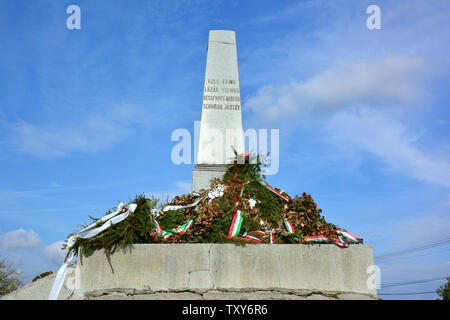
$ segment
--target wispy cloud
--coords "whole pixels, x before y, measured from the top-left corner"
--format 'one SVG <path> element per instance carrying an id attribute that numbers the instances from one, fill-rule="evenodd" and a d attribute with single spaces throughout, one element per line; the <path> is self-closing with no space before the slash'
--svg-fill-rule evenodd
<path id="1" fill-rule="evenodd" d="M 419 83 L 428 71 L 424 58 L 392 55 L 366 62 L 356 63 L 352 62 L 342 63 L 319 73 L 305 81 L 294 81 L 288 84 L 264 87 L 246 101 L 246 107 L 252 110 L 255 116 L 266 122 L 305 123 L 312 118 L 315 122 L 315 132 L 321 136 L 326 143 L 330 143 L 349 154 L 353 154 L 360 158 L 362 153 L 373 155 L 391 170 L 405 174 L 421 181 L 450 186 L 450 163 L 447 158 L 420 145 L 418 133 L 414 132 L 394 114 L 414 110 L 411 105 L 418 104 L 426 93 L 425 87 Z"/>
<path id="2" fill-rule="evenodd" d="M 10 138 L 9 142 L 16 151 L 38 157 L 47 158 L 63 157 L 73 154 L 90 153 L 104 150 L 120 142 L 126 137 L 134 132 L 133 127 L 148 121 L 150 116 L 141 108 L 132 105 L 123 104 L 112 107 L 106 111 L 93 111 L 79 120 L 60 120 L 55 123 L 33 123 L 20 119 L 7 125 L 10 134 Z"/>
<path id="3" fill-rule="evenodd" d="M 327 135 L 327 141 L 343 151 L 350 150 L 354 152 L 364 152 L 373 155 L 391 170 L 405 174 L 418 180 L 450 187 L 450 161 L 438 153 L 428 150 L 419 144 L 419 135 L 411 132 L 406 125 L 384 112 L 362 108 L 355 111 L 337 113 L 324 124 Z"/>
<path id="4" fill-rule="evenodd" d="M 52 263 L 56 265 L 58 265 L 62 264 L 67 253 L 67 250 L 62 250 L 63 241 L 57 241 L 43 248 L 42 252 L 45 259 Z"/>
<path id="5" fill-rule="evenodd" d="M 23 229 L 19 229 L 10 231 L 5 234 L 0 236 L 0 246 L 6 250 L 10 249 L 27 248 L 32 248 L 41 245 L 41 241 L 39 235 L 35 231 L 31 229 L 27 231 Z"/>
<path id="6" fill-rule="evenodd" d="M 332 68 L 325 70 L 305 81 L 293 81 L 288 84 L 273 86 L 265 86 L 259 89 L 257 93 L 246 100 L 245 107 L 250 109 L 263 120 L 269 121 L 288 119 L 294 116 L 301 117 L 333 113 L 357 104 L 375 104 L 380 105 L 407 104 L 416 101 L 422 94 L 423 89 L 415 84 L 414 79 L 426 71 L 426 64 L 423 58 L 403 56 L 386 56 L 373 61 L 356 63 L 352 62 L 342 62 Z"/>

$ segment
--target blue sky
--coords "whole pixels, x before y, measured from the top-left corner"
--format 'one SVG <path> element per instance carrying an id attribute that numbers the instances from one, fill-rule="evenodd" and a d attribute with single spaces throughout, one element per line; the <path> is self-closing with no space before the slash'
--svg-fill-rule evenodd
<path id="1" fill-rule="evenodd" d="M 100 216 L 108 209 L 142 192 L 160 195 L 174 195 L 190 191 L 193 165 L 176 165 L 171 162 L 171 150 L 177 143 L 170 140 L 173 129 L 184 128 L 193 133 L 194 121 L 200 120 L 208 34 L 211 29 L 236 30 L 244 128 L 280 128 L 280 169 L 268 182 L 294 195 L 306 192 L 312 195 L 328 220 L 365 239 L 377 255 L 450 237 L 450 143 L 449 138 L 450 28 L 448 24 L 448 1 L 273 1 L 41 1 L 32 2 L 5 0 L 0 3 L 0 199 L 0 252 L 21 266 L 27 280 L 44 271 L 57 269 L 61 261 L 58 244 L 80 224 L 89 222 L 88 215 Z M 450 275 L 450 249 L 448 245 L 415 254 L 379 261 L 382 283 L 424 279 Z M 66 9 L 71 3 L 81 7 L 81 30 L 68 30 Z M 366 7 L 376 3 L 381 9 L 381 30 L 368 30 Z M 410 286 L 386 288 L 381 292 L 418 292 L 436 290 L 439 281 Z M 434 299 L 437 294 L 407 296 L 389 296 L 385 298 Z"/>

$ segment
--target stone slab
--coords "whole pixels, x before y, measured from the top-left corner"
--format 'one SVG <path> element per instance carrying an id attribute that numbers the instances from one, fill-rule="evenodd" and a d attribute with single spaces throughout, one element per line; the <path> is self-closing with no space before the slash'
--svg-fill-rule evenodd
<path id="1" fill-rule="evenodd" d="M 104 252 L 100 250 L 88 257 L 83 257 L 82 262 L 78 261 L 81 272 L 80 279 L 80 290 L 84 292 L 116 288 L 131 288 L 139 290 L 166 290 L 187 288 L 191 285 L 199 285 L 199 280 L 190 281 L 191 274 L 196 271 L 209 270 L 209 256 L 210 244 L 137 244 L 131 249 L 117 251 L 111 255 L 111 265 L 107 260 Z"/>
<path id="2" fill-rule="evenodd" d="M 210 189 L 211 179 L 217 178 L 222 179 L 224 174 L 226 173 L 226 166 L 215 166 L 201 165 L 197 165 L 193 171 L 193 179 L 192 188 L 193 192 L 197 192 L 203 189 Z"/>
<path id="3" fill-rule="evenodd" d="M 257 244 L 249 244 L 244 246 L 231 244 L 135 244 L 132 250 L 119 250 L 111 255 L 111 266 L 101 249 L 70 268 L 59 299 L 112 299 L 116 300 L 143 299 L 222 299 L 226 300 L 245 299 L 255 300 L 262 299 L 330 299 L 349 300 L 378 299 L 376 290 L 367 288 L 366 283 L 368 276 L 366 272 L 368 266 L 373 264 L 373 254 L 371 245 L 352 245 L 348 248 L 339 248 L 333 245 Z M 47 299 L 56 274 L 52 274 L 12 293 L 1 298 L 14 300 Z M 73 288 L 74 294 L 69 296 Z"/>
<path id="4" fill-rule="evenodd" d="M 367 267 L 373 264 L 373 254 L 371 245 L 352 245 L 344 249 L 332 245 L 250 244 L 243 246 L 231 244 L 135 244 L 132 252 L 118 251 L 111 255 L 112 271 L 103 251 L 98 251 L 91 256 L 83 259 L 83 265 L 79 261 L 80 277 L 78 290 L 82 293 L 96 290 L 120 288 L 133 288 L 139 290 L 166 290 L 170 291 L 215 290 L 227 291 L 240 290 L 307 290 L 322 292 L 343 292 L 376 295 L 376 290 L 367 288 Z"/>

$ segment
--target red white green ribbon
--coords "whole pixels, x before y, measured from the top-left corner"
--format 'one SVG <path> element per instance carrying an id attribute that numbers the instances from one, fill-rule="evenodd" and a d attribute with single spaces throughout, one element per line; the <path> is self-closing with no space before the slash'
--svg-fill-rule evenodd
<path id="1" fill-rule="evenodd" d="M 151 236 L 160 235 L 162 232 L 163 231 L 161 227 L 158 225 L 157 230 L 156 228 L 155 232 L 152 233 Z"/>
<path id="2" fill-rule="evenodd" d="M 274 244 L 275 244 L 275 237 L 273 233 L 274 233 L 273 230 L 272 230 L 269 235 L 269 243 Z"/>
<path id="3" fill-rule="evenodd" d="M 263 236 L 266 234 L 264 231 L 255 229 L 249 229 L 246 231 L 250 232 L 254 232 L 259 234 Z"/>
<path id="4" fill-rule="evenodd" d="M 242 188 L 240 194 L 241 199 L 242 198 L 244 191 L 244 189 L 245 185 L 246 185 L 251 182 L 255 180 L 251 180 L 246 182 L 242 185 Z"/>
<path id="5" fill-rule="evenodd" d="M 170 230 L 170 232 L 175 233 L 181 234 L 185 233 L 187 229 L 188 229 L 192 226 L 194 219 L 192 219 L 194 218 L 190 219 L 184 224 L 175 228 Z"/>
<path id="6" fill-rule="evenodd" d="M 263 181 L 260 180 L 259 183 L 264 186 L 271 191 L 284 199 L 284 200 L 289 201 L 291 200 L 290 196 L 286 194 L 286 196 L 281 194 L 284 192 L 282 190 L 278 191 L 276 190 L 267 183 Z"/>
<path id="7" fill-rule="evenodd" d="M 338 235 L 338 241 L 334 243 L 338 246 L 341 247 L 348 247 L 348 245 L 345 240 L 341 235 Z"/>
<path id="8" fill-rule="evenodd" d="M 243 220 L 243 212 L 239 210 L 237 210 L 233 218 L 232 223 L 229 230 L 228 238 L 231 238 L 239 235 L 239 234 Z"/>
<path id="9" fill-rule="evenodd" d="M 257 237 L 255 236 L 249 235 L 247 232 L 247 230 L 245 233 L 241 235 L 244 238 L 248 239 L 261 243 L 263 243 L 263 241 Z"/>
<path id="10" fill-rule="evenodd" d="M 167 240 L 172 234 L 170 231 L 162 230 L 160 234 L 158 235 L 160 235 L 165 239 L 163 240 Z"/>
<path id="11" fill-rule="evenodd" d="M 358 237 L 354 235 L 349 232 L 345 231 L 339 229 L 339 230 L 336 231 L 337 234 L 342 236 L 347 240 L 345 240 L 346 242 L 355 243 L 353 244 L 363 243 L 363 239 Z"/>
<path id="12" fill-rule="evenodd" d="M 166 241 L 172 234 L 182 234 L 186 232 L 192 225 L 194 221 L 195 217 L 191 219 L 190 219 L 184 224 L 167 231 L 162 229 L 158 224 L 156 231 L 151 234 L 151 236 L 158 235 L 162 236 Z"/>
<path id="13" fill-rule="evenodd" d="M 317 235 L 319 236 L 313 236 L 307 237 L 307 242 L 324 243 L 332 243 L 327 237 L 322 235 Z M 334 243 L 336 245 L 340 247 L 348 247 L 348 245 L 341 236 L 338 236 L 338 241 Z"/>
<path id="14" fill-rule="evenodd" d="M 294 233 L 294 229 L 292 223 L 291 223 L 286 219 L 288 218 L 284 218 L 284 223 L 286 228 L 289 233 Z"/>
<path id="15" fill-rule="evenodd" d="M 245 183 L 242 187 L 240 194 L 240 198 L 242 198 L 244 191 L 244 189 Z"/>
<path id="16" fill-rule="evenodd" d="M 172 233 L 168 231 L 162 229 L 156 221 L 155 221 L 157 225 L 157 229 L 150 235 L 152 236 L 156 236 L 154 235 L 162 236 L 166 241 L 172 234 Z"/>
<path id="17" fill-rule="evenodd" d="M 324 243 L 331 243 L 331 242 L 326 236 L 320 235 L 316 235 L 318 236 L 311 236 L 307 237 L 307 242 Z"/>

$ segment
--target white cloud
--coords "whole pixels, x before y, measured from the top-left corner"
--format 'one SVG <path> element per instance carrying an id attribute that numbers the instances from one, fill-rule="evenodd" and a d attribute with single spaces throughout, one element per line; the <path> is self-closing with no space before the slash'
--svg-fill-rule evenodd
<path id="1" fill-rule="evenodd" d="M 426 71 L 426 65 L 424 60 L 416 57 L 400 56 L 387 56 L 370 62 L 342 62 L 338 65 L 322 72 L 306 81 L 293 81 L 288 84 L 277 86 L 266 86 L 261 88 L 256 95 L 246 99 L 245 107 L 250 109 L 263 120 L 273 120 L 288 119 L 295 115 L 300 117 L 335 112 L 353 105 L 376 103 L 378 105 L 407 104 L 416 101 L 423 93 L 421 88 L 412 80 Z"/>
<path id="2" fill-rule="evenodd" d="M 444 158 L 420 147 L 417 136 L 409 132 L 407 127 L 384 112 L 380 111 L 371 111 L 367 109 L 360 109 L 355 111 L 336 113 L 326 124 L 327 140 L 340 148 L 360 151 L 369 153 L 375 156 L 391 170 L 405 174 L 418 180 L 442 185 L 446 186 L 450 186 L 450 162 Z"/>
<path id="3" fill-rule="evenodd" d="M 286 85 L 262 87 L 255 95 L 247 100 L 246 105 L 260 120 L 273 122 L 282 120 L 299 122 L 305 125 L 311 124 L 304 119 L 314 120 L 314 132 L 322 136 L 324 141 L 346 151 L 345 154 L 357 155 L 370 154 L 376 157 L 391 170 L 405 174 L 421 181 L 450 186 L 450 161 L 444 156 L 436 154 L 419 144 L 418 134 L 412 134 L 410 129 L 397 118 L 393 117 L 394 113 L 400 114 L 406 110 L 413 111 L 413 109 L 404 107 L 417 102 L 425 95 L 425 90 L 419 83 L 420 79 L 427 71 L 427 65 L 423 59 L 415 57 L 391 55 L 368 62 L 352 63 L 343 63 L 322 72 L 305 81 L 294 81 Z"/>
<path id="4" fill-rule="evenodd" d="M 62 250 L 63 241 L 57 241 L 45 247 L 42 252 L 45 259 L 57 265 L 58 265 L 62 264 L 67 253 L 67 250 Z"/>
<path id="5" fill-rule="evenodd" d="M 32 248 L 40 245 L 41 241 L 39 235 L 37 234 L 31 229 L 27 231 L 23 229 L 19 229 L 8 232 L 0 237 L 0 246 L 5 249 Z"/>
<path id="6" fill-rule="evenodd" d="M 148 114 L 143 110 L 134 106 L 126 105 L 115 106 L 111 108 L 106 112 L 94 112 L 77 121 L 73 120 L 62 120 L 57 123 L 34 124 L 24 120 L 19 120 L 14 122 L 8 126 L 11 134 L 10 141 L 16 151 L 43 158 L 61 157 L 76 153 L 94 152 L 104 150 L 121 141 L 132 133 L 134 125 L 144 123 L 148 118 Z"/>

